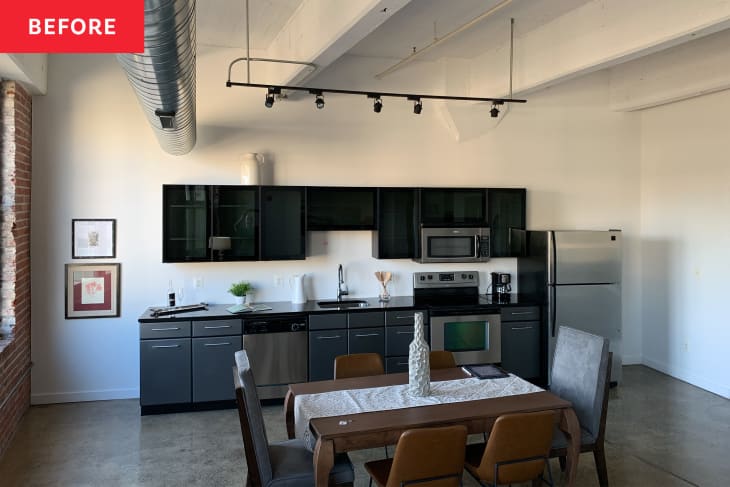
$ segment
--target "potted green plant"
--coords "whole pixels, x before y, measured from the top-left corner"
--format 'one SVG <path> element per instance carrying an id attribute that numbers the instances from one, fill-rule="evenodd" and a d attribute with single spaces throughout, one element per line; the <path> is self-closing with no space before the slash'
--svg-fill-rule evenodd
<path id="1" fill-rule="evenodd" d="M 246 281 L 241 281 L 236 283 L 233 283 L 229 289 L 229 293 L 231 293 L 235 298 L 235 302 L 240 305 L 244 303 L 245 301 L 246 294 L 254 290 L 254 288 L 252 284 Z"/>

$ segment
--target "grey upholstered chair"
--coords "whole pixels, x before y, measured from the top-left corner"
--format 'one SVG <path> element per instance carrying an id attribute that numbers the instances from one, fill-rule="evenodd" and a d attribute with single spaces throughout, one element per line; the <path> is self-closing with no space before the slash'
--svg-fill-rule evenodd
<path id="1" fill-rule="evenodd" d="M 599 481 L 602 487 L 608 487 L 607 469 L 605 460 L 604 437 L 612 355 L 609 352 L 609 342 L 606 338 L 563 326 L 559 328 L 553 363 L 550 388 L 553 393 L 571 402 L 578 418 L 581 428 L 581 452 L 593 452 Z M 561 468 L 565 468 L 565 458 L 567 451 L 567 442 L 565 437 L 558 429 L 554 436 L 550 457 L 560 457 Z"/>
<path id="2" fill-rule="evenodd" d="M 248 472 L 246 485 L 250 487 L 287 486 L 285 487 L 314 486 L 313 454 L 306 449 L 302 440 L 295 439 L 269 444 L 267 437 L 262 413 L 253 376 L 246 351 L 242 350 L 235 353 L 234 381 Z M 352 484 L 354 480 L 353 467 L 346 453 L 335 456 L 335 463 L 330 475 L 330 484 Z"/>

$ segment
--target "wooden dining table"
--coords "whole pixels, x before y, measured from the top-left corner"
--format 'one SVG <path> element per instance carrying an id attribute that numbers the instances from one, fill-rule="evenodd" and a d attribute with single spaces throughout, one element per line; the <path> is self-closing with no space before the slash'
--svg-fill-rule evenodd
<path id="1" fill-rule="evenodd" d="M 350 414 L 339 416 L 311 418 L 309 427 L 316 440 L 313 457 L 316 486 L 326 487 L 336 453 L 386 446 L 395 444 L 403 432 L 409 429 L 460 424 L 466 426 L 469 434 L 489 432 L 498 417 L 505 414 L 552 410 L 557 413 L 559 429 L 565 433 L 568 442 L 565 477 L 567 486 L 574 486 L 580 447 L 580 425 L 571 403 L 547 391 L 469 401 Z M 407 373 L 399 373 L 366 377 L 291 384 L 285 399 L 285 413 L 287 433 L 290 439 L 295 437 L 295 400 L 298 395 L 323 393 L 335 391 L 391 386 L 408 383 Z M 431 381 L 455 380 L 470 377 L 460 368 L 431 370 Z"/>

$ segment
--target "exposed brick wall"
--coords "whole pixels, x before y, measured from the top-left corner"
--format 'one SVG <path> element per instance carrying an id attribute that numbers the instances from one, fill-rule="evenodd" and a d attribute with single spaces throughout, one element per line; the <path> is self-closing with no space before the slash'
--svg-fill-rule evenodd
<path id="1" fill-rule="evenodd" d="M 4 323 L 15 323 L 12 340 L 5 340 L 0 350 L 0 457 L 9 445 L 24 413 L 30 405 L 31 323 L 30 292 L 30 218 L 31 196 L 31 136 L 32 98 L 21 85 L 12 81 L 1 81 L 0 86 L 0 149 L 2 205 L 2 224 L 0 228 L 0 243 L 2 247 L 2 271 L 0 287 L 0 312 Z"/>

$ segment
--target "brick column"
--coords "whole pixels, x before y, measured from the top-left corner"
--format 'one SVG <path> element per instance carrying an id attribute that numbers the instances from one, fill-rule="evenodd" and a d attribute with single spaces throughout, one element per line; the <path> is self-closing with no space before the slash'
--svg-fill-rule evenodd
<path id="1" fill-rule="evenodd" d="M 30 218 L 31 192 L 31 134 L 32 98 L 21 85 L 12 81 L 1 81 L 0 86 L 0 190 L 2 197 L 2 217 L 0 225 L 0 259 L 2 263 L 2 271 L 0 275 L 0 317 L 5 325 L 14 324 L 13 338 L 0 340 L 0 458 L 8 445 L 30 403 L 31 325 L 30 290 Z"/>

